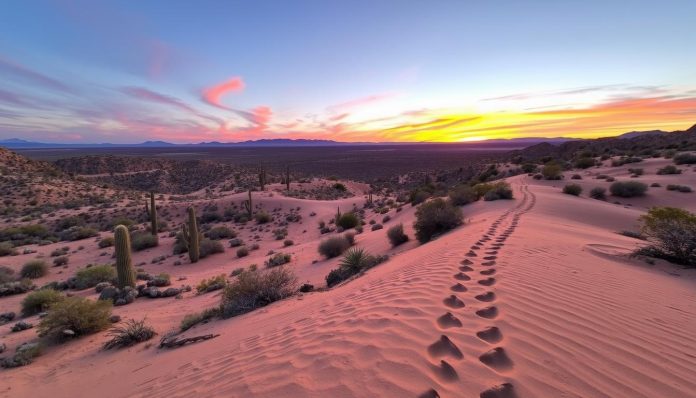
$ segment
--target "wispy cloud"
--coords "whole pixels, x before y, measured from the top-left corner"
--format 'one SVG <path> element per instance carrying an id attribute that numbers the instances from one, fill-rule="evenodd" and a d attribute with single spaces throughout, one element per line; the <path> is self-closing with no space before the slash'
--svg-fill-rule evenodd
<path id="1" fill-rule="evenodd" d="M 19 78 L 28 83 L 41 86 L 44 88 L 66 92 L 70 92 L 72 91 L 68 86 L 57 80 L 35 71 L 7 58 L 0 56 L 0 72 L 10 75 L 15 78 Z"/>
<path id="2" fill-rule="evenodd" d="M 400 94 L 397 93 L 380 93 L 354 99 L 333 105 L 328 107 L 327 110 L 330 112 L 339 112 L 343 113 L 352 109 L 361 107 L 369 105 L 389 99 L 396 97 Z"/>
<path id="3" fill-rule="evenodd" d="M 232 110 L 234 109 L 225 105 L 221 102 L 223 96 L 229 93 L 239 92 L 244 91 L 245 85 L 241 77 L 232 77 L 232 78 L 203 90 L 202 95 L 202 100 L 208 104 L 223 109 Z"/>
<path id="4" fill-rule="evenodd" d="M 138 87 L 125 87 L 120 90 L 130 96 L 142 100 L 161 104 L 168 105 L 187 112 L 198 117 L 200 117 L 219 124 L 224 122 L 220 119 L 200 112 L 180 99 L 153 91 L 146 88 Z"/>

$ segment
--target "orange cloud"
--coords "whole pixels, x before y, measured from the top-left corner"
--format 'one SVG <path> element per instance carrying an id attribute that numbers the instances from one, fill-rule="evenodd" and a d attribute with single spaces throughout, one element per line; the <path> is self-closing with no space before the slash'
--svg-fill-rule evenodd
<path id="1" fill-rule="evenodd" d="M 203 101 L 219 108 L 231 110 L 230 108 L 222 104 L 221 101 L 222 97 L 227 94 L 233 92 L 240 92 L 244 90 L 245 85 L 241 77 L 233 77 L 226 81 L 206 89 L 203 90 L 202 97 Z"/>

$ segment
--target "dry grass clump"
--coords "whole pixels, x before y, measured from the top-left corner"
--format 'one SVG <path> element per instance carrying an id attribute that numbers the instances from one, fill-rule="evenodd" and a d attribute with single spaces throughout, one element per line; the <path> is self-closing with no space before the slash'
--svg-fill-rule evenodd
<path id="1" fill-rule="evenodd" d="M 150 339 L 156 335 L 156 333 L 153 328 L 145 324 L 145 319 L 139 320 L 129 319 L 122 324 L 114 327 L 109 331 L 108 335 L 112 338 L 103 345 L 103 349 L 121 348 L 128 347 Z"/>
<path id="2" fill-rule="evenodd" d="M 297 289 L 297 279 L 293 272 L 287 267 L 277 267 L 269 270 L 246 270 L 241 272 L 236 279 L 231 282 L 224 290 L 222 295 L 221 312 L 223 316 L 228 317 L 239 315 L 267 305 L 274 302 L 288 297 L 294 294 Z"/>
<path id="3" fill-rule="evenodd" d="M 47 316 L 41 319 L 37 329 L 39 336 L 52 341 L 61 341 L 72 338 L 75 338 L 94 333 L 105 329 L 111 324 L 110 320 L 112 304 L 110 301 L 102 300 L 94 301 L 76 296 L 72 296 L 53 304 L 49 308 Z"/>

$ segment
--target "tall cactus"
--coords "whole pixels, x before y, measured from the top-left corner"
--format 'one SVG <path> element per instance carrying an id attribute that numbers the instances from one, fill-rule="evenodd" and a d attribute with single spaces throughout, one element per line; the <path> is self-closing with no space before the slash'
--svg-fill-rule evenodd
<path id="1" fill-rule="evenodd" d="M 200 252 L 199 240 L 200 238 L 196 220 L 195 209 L 192 207 L 188 207 L 188 221 L 182 225 L 182 233 L 184 242 L 186 245 L 191 263 L 195 263 L 199 260 Z"/>
<path id="2" fill-rule="evenodd" d="M 131 254 L 131 245 L 129 231 L 127 227 L 123 225 L 117 225 L 114 232 L 115 244 L 116 263 L 117 277 L 117 286 L 122 289 L 128 286 L 135 287 L 136 283 L 136 274 L 132 265 Z"/>
<path id="3" fill-rule="evenodd" d="M 266 181 L 266 172 L 264 168 L 261 168 L 258 175 L 259 179 L 259 183 L 262 191 L 266 190 L 265 189 Z"/>
<path id="4" fill-rule="evenodd" d="M 155 199 L 154 192 L 150 192 L 150 209 L 149 214 L 151 225 L 151 234 L 156 237 L 158 232 L 158 220 L 156 207 L 155 203 Z"/>
<path id="5" fill-rule="evenodd" d="M 248 215 L 248 219 L 252 220 L 251 219 L 253 216 L 253 209 L 252 194 L 250 189 L 248 192 L 248 199 L 243 202 L 243 204 L 246 210 Z"/>
<path id="6" fill-rule="evenodd" d="M 290 191 L 290 167 L 288 164 L 286 167 L 286 172 L 285 179 L 286 187 L 287 191 Z"/>
<path id="7" fill-rule="evenodd" d="M 338 224 L 339 220 L 341 217 L 341 215 L 340 206 L 337 206 L 337 212 L 335 218 L 335 223 Z"/>

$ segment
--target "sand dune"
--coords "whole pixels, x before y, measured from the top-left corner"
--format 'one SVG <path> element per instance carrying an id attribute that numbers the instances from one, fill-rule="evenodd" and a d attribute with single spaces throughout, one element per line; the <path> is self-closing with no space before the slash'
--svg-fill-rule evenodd
<path id="1" fill-rule="evenodd" d="M 29 368 L 4 372 L 1 396 L 75 396 L 100 395 L 118 397 L 235 396 L 284 397 L 403 397 L 408 396 L 439 397 L 691 397 L 696 389 L 696 273 L 658 264 L 654 268 L 625 256 L 639 241 L 614 233 L 633 226 L 641 208 L 650 204 L 649 199 L 630 207 L 562 194 L 553 183 L 536 181 L 525 175 L 510 179 L 517 197 L 514 201 L 478 202 L 464 209 L 468 224 L 428 244 L 395 250 L 391 259 L 362 277 L 326 292 L 305 294 L 235 318 L 195 327 L 191 334 L 220 333 L 216 339 L 174 350 L 148 349 L 142 345 L 118 352 L 98 351 L 103 338 L 96 335 L 68 350 L 51 350 Z M 176 325 L 182 314 L 216 303 L 217 297 L 201 296 L 164 304 L 153 301 L 139 307 L 159 331 Z M 390 250 L 382 230 L 358 236 L 358 244 L 376 252 Z M 320 280 L 331 266 L 295 265 L 304 279 Z M 413 223 L 412 209 L 398 214 L 397 222 Z M 306 250 L 315 254 L 315 243 L 308 237 Z M 123 315 L 136 316 L 128 306 L 120 310 Z"/>

